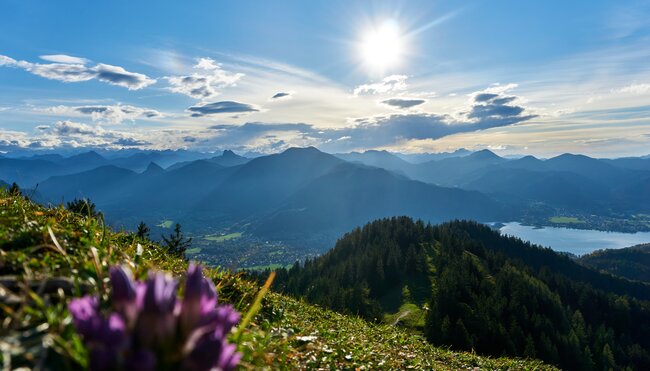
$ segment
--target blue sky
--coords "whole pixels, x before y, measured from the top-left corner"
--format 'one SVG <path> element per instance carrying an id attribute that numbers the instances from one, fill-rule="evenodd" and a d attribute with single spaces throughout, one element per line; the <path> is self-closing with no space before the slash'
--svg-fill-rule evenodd
<path id="1" fill-rule="evenodd" d="M 291 146 L 313 145 L 330 152 L 377 148 L 405 152 L 428 152 L 488 148 L 502 154 L 525 153 L 547 156 L 570 151 L 600 156 L 647 155 L 650 131 L 650 1 L 282 1 L 264 2 L 242 1 L 157 1 L 65 2 L 8 0 L 0 14 L 0 150 L 102 147 L 109 148 L 185 148 L 212 152 L 228 148 L 242 151 L 275 152 Z"/>

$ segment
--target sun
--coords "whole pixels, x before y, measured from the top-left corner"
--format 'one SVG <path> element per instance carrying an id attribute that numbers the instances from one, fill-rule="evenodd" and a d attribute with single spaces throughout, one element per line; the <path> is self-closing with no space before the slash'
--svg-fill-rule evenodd
<path id="1" fill-rule="evenodd" d="M 399 25 L 393 20 L 387 20 L 367 30 L 362 39 L 360 45 L 361 58 L 366 66 L 373 72 L 384 72 L 390 68 L 395 66 L 399 63 L 404 52 L 404 46 L 403 37 L 400 31 Z"/>

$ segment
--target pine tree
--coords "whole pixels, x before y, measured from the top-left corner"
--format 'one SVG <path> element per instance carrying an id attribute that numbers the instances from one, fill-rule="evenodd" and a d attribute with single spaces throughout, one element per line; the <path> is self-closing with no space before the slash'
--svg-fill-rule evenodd
<path id="1" fill-rule="evenodd" d="M 188 247 L 191 246 L 192 238 L 186 239 L 182 233 L 180 224 L 176 223 L 174 230 L 174 233 L 170 234 L 169 237 L 161 236 L 167 248 L 167 252 L 172 255 L 183 258 L 185 258 L 185 253 Z"/>
<path id="2" fill-rule="evenodd" d="M 602 355 L 602 360 L 603 370 L 616 370 L 617 368 L 614 357 L 613 353 L 609 344 L 605 344 L 603 348 Z"/>
<path id="3" fill-rule="evenodd" d="M 143 222 L 145 221 L 141 221 L 138 226 L 137 228 L 137 232 L 136 234 L 138 238 L 143 239 L 148 239 L 150 234 L 150 228 Z"/>
<path id="4" fill-rule="evenodd" d="M 595 364 L 593 360 L 593 356 L 589 346 L 585 346 L 583 353 L 583 369 L 587 370 L 591 370 L 595 368 Z"/>
<path id="5" fill-rule="evenodd" d="M 76 214 L 89 217 L 96 217 L 100 215 L 96 210 L 96 205 L 88 199 L 76 199 L 67 203 L 67 209 Z"/>
<path id="6" fill-rule="evenodd" d="M 454 327 L 452 340 L 453 344 L 459 347 L 459 349 L 472 349 L 472 341 L 470 336 L 462 320 L 459 318 L 456 323 Z"/>
<path id="7" fill-rule="evenodd" d="M 15 183 L 14 181 L 9 189 L 9 194 L 13 196 L 17 196 L 21 194 L 21 192 L 20 188 L 16 182 Z"/>
<path id="8" fill-rule="evenodd" d="M 412 298 L 411 296 L 411 292 L 408 286 L 406 284 L 402 289 L 402 299 L 403 303 L 407 303 L 411 302 Z"/>
<path id="9" fill-rule="evenodd" d="M 536 356 L 536 352 L 535 345 L 533 339 L 530 334 L 526 337 L 526 338 L 524 351 L 523 356 L 527 358 L 535 358 Z"/>

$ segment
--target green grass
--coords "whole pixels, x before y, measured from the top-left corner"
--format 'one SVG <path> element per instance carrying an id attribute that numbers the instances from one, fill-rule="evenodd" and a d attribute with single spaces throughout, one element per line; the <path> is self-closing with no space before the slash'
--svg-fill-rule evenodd
<path id="1" fill-rule="evenodd" d="M 273 263 L 275 264 L 261 265 L 251 266 L 241 267 L 244 269 L 249 270 L 253 270 L 262 271 L 267 269 L 271 270 L 275 270 L 280 268 L 284 268 L 288 269 L 292 267 L 292 264 L 285 265 L 281 264 L 277 264 Z"/>
<path id="2" fill-rule="evenodd" d="M 561 216 L 559 217 L 553 217 L 549 218 L 550 223 L 561 224 L 583 224 L 586 222 L 575 217 L 569 217 Z"/>
<path id="3" fill-rule="evenodd" d="M 413 303 L 403 303 L 395 314 L 386 314 L 384 317 L 384 323 L 390 325 L 403 327 L 411 329 L 423 329 L 425 325 L 426 312 L 425 309 Z"/>
<path id="4" fill-rule="evenodd" d="M 99 220 L 75 215 L 61 207 L 45 209 L 21 197 L 11 196 L 0 190 L 0 265 L 2 277 L 0 308 L 0 363 L 11 368 L 40 368 L 62 370 L 84 369 L 87 365 L 87 353 L 73 328 L 67 306 L 71 298 L 86 294 L 98 294 L 105 300 L 108 294 L 106 282 L 108 267 L 117 264 L 128 264 L 139 278 L 145 278 L 149 270 L 163 270 L 180 277 L 187 268 L 187 261 L 166 255 L 163 248 L 151 241 L 138 240 L 133 234 L 112 232 Z M 554 369 L 538 361 L 507 358 L 489 358 L 432 346 L 421 337 L 391 325 L 375 325 L 353 316 L 345 316 L 271 291 L 262 300 L 260 310 L 248 326 L 242 329 L 237 349 L 243 354 L 242 369 L 438 369 Z M 231 304 L 244 315 L 251 307 L 260 289 L 258 285 L 244 279 L 242 275 L 213 268 L 205 270 L 206 276 L 213 280 L 219 293 L 219 301 Z M 136 253 L 138 243 L 145 247 L 142 255 L 137 258 Z"/>
<path id="5" fill-rule="evenodd" d="M 236 239 L 241 237 L 243 233 L 239 232 L 233 232 L 235 233 L 231 233 L 222 235 L 212 234 L 214 235 L 206 235 L 202 238 L 209 241 L 219 242 L 222 242 Z"/>
<path id="6" fill-rule="evenodd" d="M 193 254 L 197 254 L 201 252 L 202 250 L 202 248 L 197 247 L 195 248 L 190 248 L 186 250 L 186 254 L 188 254 L 192 255 Z"/>
<path id="7" fill-rule="evenodd" d="M 155 226 L 168 229 L 171 228 L 174 223 L 174 221 L 172 220 L 164 220 L 159 224 Z"/>

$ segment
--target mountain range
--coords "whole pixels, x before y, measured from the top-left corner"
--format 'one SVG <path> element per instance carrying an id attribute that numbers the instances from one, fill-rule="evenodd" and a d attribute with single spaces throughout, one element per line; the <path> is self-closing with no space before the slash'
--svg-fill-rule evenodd
<path id="1" fill-rule="evenodd" d="M 244 157 L 227 150 L 218 155 L 178 151 L 129 152 L 127 156 L 103 155 L 91 151 L 68 157 L 53 154 L 0 158 L 0 180 L 30 188 L 35 187 L 34 198 L 43 203 L 65 203 L 77 198 L 89 198 L 102 210 L 111 224 L 131 229 L 141 220 L 154 225 L 165 220 L 181 222 L 196 234 L 225 229 L 241 231 L 260 238 L 298 243 L 308 240 L 326 247 L 342 232 L 377 218 L 399 215 L 407 215 L 432 222 L 463 218 L 481 221 L 517 221 L 534 215 L 542 220 L 562 213 L 623 217 L 650 212 L 650 158 L 596 159 L 581 155 L 565 154 L 546 160 L 529 156 L 513 159 L 503 158 L 488 150 L 473 152 L 462 150 L 429 159 L 409 160 L 408 156 L 382 151 L 370 151 L 331 155 L 311 147 L 289 149 L 281 153 L 251 158 Z"/>

